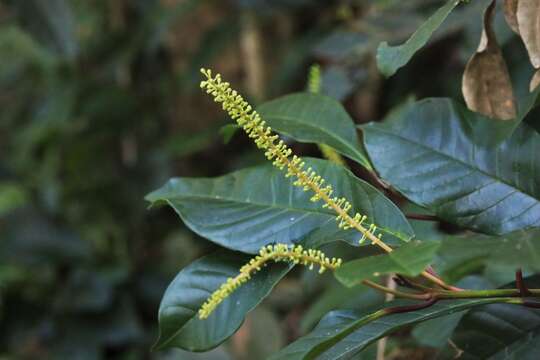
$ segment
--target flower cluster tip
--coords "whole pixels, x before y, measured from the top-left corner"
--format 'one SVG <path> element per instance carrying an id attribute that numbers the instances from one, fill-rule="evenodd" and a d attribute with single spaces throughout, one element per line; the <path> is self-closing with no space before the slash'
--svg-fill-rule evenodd
<path id="1" fill-rule="evenodd" d="M 305 249 L 299 245 L 274 244 L 266 246 L 262 248 L 257 256 L 241 267 L 238 275 L 234 278 L 228 278 L 226 282 L 222 284 L 220 288 L 213 293 L 201 307 L 199 311 L 199 319 L 206 319 L 216 308 L 223 301 L 237 289 L 251 278 L 254 274 L 262 269 L 269 261 L 278 262 L 286 262 L 308 266 L 311 271 L 315 266 L 319 266 L 319 273 L 321 274 L 327 270 L 335 270 L 342 264 L 342 260 L 338 258 L 328 258 L 321 250 Z"/>

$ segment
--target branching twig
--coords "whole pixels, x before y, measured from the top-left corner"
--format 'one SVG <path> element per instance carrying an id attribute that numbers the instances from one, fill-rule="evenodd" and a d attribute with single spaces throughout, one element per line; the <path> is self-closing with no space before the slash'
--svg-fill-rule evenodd
<path id="1" fill-rule="evenodd" d="M 432 297 L 425 301 L 417 304 L 408 305 L 386 308 L 385 311 L 389 314 L 401 313 L 419 310 L 422 309 L 429 307 L 435 304 L 439 299 L 436 297 Z"/>

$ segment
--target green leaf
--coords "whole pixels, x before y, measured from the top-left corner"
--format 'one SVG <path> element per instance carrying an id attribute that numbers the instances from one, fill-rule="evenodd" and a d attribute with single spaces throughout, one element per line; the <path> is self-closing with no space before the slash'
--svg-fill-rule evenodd
<path id="1" fill-rule="evenodd" d="M 372 168 L 363 148 L 358 139 L 357 132 L 353 121 L 340 103 L 333 99 L 324 95 L 307 93 L 298 93 L 279 98 L 263 104 L 256 109 L 263 119 L 276 131 L 292 137 L 297 141 L 321 144 L 325 144 L 333 148 L 338 152 L 359 163 L 367 169 Z"/>
<path id="2" fill-rule="evenodd" d="M 338 230 L 334 214 L 331 210 L 322 208 L 321 203 L 310 202 L 311 193 L 305 192 L 293 185 L 293 179 L 284 177 L 284 173 L 269 164 L 241 170 L 218 178 L 182 178 L 172 179 L 162 188 L 148 195 L 146 199 L 154 205 L 165 203 L 171 206 L 194 232 L 226 248 L 254 254 L 264 245 L 274 243 L 292 244 L 304 240 L 307 246 L 316 247 L 326 242 L 342 239 L 358 246 L 359 233 L 353 230 Z M 356 177 L 343 167 L 324 160 L 316 159 L 306 159 L 306 167 L 310 166 L 315 170 L 333 186 L 337 195 L 347 197 L 358 211 L 366 214 L 370 220 L 374 220 L 382 231 L 405 241 L 409 240 L 413 235 L 411 227 L 399 209 L 375 188 Z"/>
<path id="3" fill-rule="evenodd" d="M 237 253 L 222 250 L 197 260 L 183 269 L 170 284 L 161 301 L 159 312 L 159 339 L 153 348 L 160 349 L 171 347 L 177 347 L 191 351 L 205 351 L 216 347 L 233 334 L 241 325 L 247 313 L 260 303 L 270 292 L 274 286 L 293 266 L 285 264 L 273 264 L 254 275 L 251 280 L 239 288 L 219 305 L 209 318 L 201 321 L 198 317 L 197 311 L 210 295 L 216 290 L 229 278 L 237 275 L 240 267 L 250 258 Z"/>
<path id="4" fill-rule="evenodd" d="M 540 353 L 539 342 L 533 340 L 538 340 L 540 329 L 540 310 L 529 308 L 504 304 L 492 304 L 469 311 L 463 318 L 452 336 L 453 342 L 465 353 L 459 358 L 464 360 L 473 359 L 539 359 Z M 531 288 L 540 286 L 539 276 L 525 278 L 525 283 Z M 528 356 L 518 356 L 524 353 Z"/>
<path id="5" fill-rule="evenodd" d="M 378 48 L 376 57 L 379 70 L 387 77 L 391 76 L 400 68 L 407 64 L 416 52 L 424 46 L 428 42 L 432 35 L 439 27 L 456 6 L 459 4 L 460 0 L 450 0 L 434 14 L 423 24 L 416 31 L 405 43 L 399 46 L 390 46 L 385 42 L 381 43 Z"/>
<path id="6" fill-rule="evenodd" d="M 310 330 L 329 312 L 340 308 L 353 309 L 365 309 L 371 305 L 380 304 L 384 299 L 382 293 L 373 291 L 373 289 L 364 286 L 360 286 L 349 288 L 334 282 L 334 284 L 326 289 L 321 295 L 319 295 L 303 315 L 300 325 L 301 334 Z"/>
<path id="7" fill-rule="evenodd" d="M 502 349 L 491 357 L 490 359 L 495 360 L 537 360 L 540 356 L 540 329 L 529 333 L 528 332 L 528 336 L 524 337 L 510 345 Z"/>
<path id="8" fill-rule="evenodd" d="M 268 359 L 273 360 L 289 360 L 312 359 L 322 360 L 351 359 L 373 342 L 406 326 L 468 309 L 475 306 L 501 301 L 500 299 L 471 299 L 463 300 L 440 301 L 433 305 L 424 309 L 381 316 L 384 311 L 379 311 L 374 313 L 347 311 L 334 311 L 325 316 L 314 330 L 310 333 L 294 342 Z M 389 303 L 386 307 L 410 304 L 410 302 L 400 301 Z"/>
<path id="9" fill-rule="evenodd" d="M 380 176 L 412 201 L 431 210 L 440 217 L 463 227 L 491 234 L 504 234 L 516 230 L 540 226 L 540 177 L 536 176 L 540 171 L 540 159 L 537 155 L 540 147 L 540 135 L 525 124 L 521 125 L 510 138 L 496 146 L 489 143 L 499 129 L 493 127 L 493 121 L 469 111 L 448 99 L 427 99 L 410 106 L 404 114 L 382 124 L 370 124 L 364 127 L 366 148 Z"/>
<path id="10" fill-rule="evenodd" d="M 533 229 L 525 231 L 516 231 L 503 236 L 488 236 L 477 234 L 462 236 L 451 236 L 446 238 L 441 242 L 441 246 L 438 251 L 439 261 L 441 265 L 443 274 L 450 273 L 453 269 L 463 267 L 464 264 L 469 263 L 476 259 L 476 265 L 488 266 L 493 265 L 514 268 L 522 267 L 536 272 L 540 272 L 540 229 Z"/>
<path id="11" fill-rule="evenodd" d="M 539 334 L 540 330 L 540 312 L 536 310 L 502 304 L 491 304 L 471 311 L 465 315 L 452 338 L 453 342 L 464 351 L 462 359 L 525 359 L 522 357 L 516 358 L 515 353 L 535 346 L 535 342 L 528 342 Z M 540 355 L 540 349 L 536 348 L 537 353 L 529 354 L 531 359 L 537 359 Z M 514 353 L 514 357 L 511 356 L 511 348 Z"/>
<path id="12" fill-rule="evenodd" d="M 225 344 L 221 346 L 208 352 L 200 353 L 195 353 L 182 350 L 178 349 L 168 351 L 166 356 L 158 357 L 159 360 L 170 360 L 174 359 L 189 360 L 234 360 L 226 349 L 227 349 Z"/>
<path id="13" fill-rule="evenodd" d="M 429 320 L 419 323 L 414 329 L 412 333 L 413 337 L 417 340 L 420 345 L 430 347 L 439 348 L 445 345 L 450 337 L 453 331 L 465 313 L 465 311 L 455 313 L 439 318 Z"/>
<path id="14" fill-rule="evenodd" d="M 335 275 L 338 280 L 346 286 L 351 287 L 360 284 L 363 280 L 377 278 L 386 274 L 393 273 L 397 273 L 409 276 L 417 276 L 431 263 L 440 244 L 437 242 L 428 242 L 412 241 L 391 252 L 386 254 L 362 258 L 345 263 L 335 271 Z"/>

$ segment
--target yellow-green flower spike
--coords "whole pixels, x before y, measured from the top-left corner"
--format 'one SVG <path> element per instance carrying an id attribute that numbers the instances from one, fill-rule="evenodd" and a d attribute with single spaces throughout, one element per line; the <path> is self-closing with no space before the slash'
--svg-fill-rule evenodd
<path id="1" fill-rule="evenodd" d="M 308 91 L 315 94 L 320 92 L 321 84 L 321 73 L 319 64 L 315 64 L 310 67 L 308 78 Z"/>
<path id="2" fill-rule="evenodd" d="M 199 311 L 199 319 L 206 319 L 216 308 L 221 302 L 247 281 L 251 279 L 252 275 L 261 270 L 269 261 L 278 262 L 288 262 L 308 266 L 311 271 L 315 265 L 319 266 L 319 274 L 327 270 L 335 270 L 342 264 L 342 260 L 334 258 L 330 259 L 322 252 L 318 250 L 308 249 L 303 249 L 301 245 L 295 246 L 291 246 L 284 244 L 277 244 L 275 245 L 269 245 L 262 248 L 257 256 L 252 259 L 240 269 L 239 274 L 234 278 L 229 278 L 219 289 L 215 291 L 201 307 Z"/>
<path id="3" fill-rule="evenodd" d="M 353 228 L 360 232 L 363 236 L 386 251 L 391 252 L 392 248 L 387 245 L 373 232 L 376 228 L 373 224 L 367 228 L 362 223 L 365 219 L 363 215 L 356 213 L 351 216 L 349 212 L 353 206 L 347 199 L 333 196 L 333 189 L 331 185 L 324 185 L 326 181 L 311 168 L 304 169 L 305 165 L 302 159 L 292 154 L 292 150 L 276 135 L 272 131 L 261 118 L 259 114 L 245 101 L 241 95 L 231 88 L 229 83 L 222 81 L 220 73 L 213 76 L 211 70 L 201 69 L 202 74 L 207 78 L 200 83 L 201 88 L 214 97 L 215 102 L 221 103 L 223 109 L 239 124 L 258 147 L 265 151 L 265 156 L 278 168 L 286 171 L 286 177 L 295 177 L 294 185 L 299 187 L 306 191 L 311 190 L 314 194 L 311 199 L 313 202 L 324 201 L 323 207 L 333 209 L 337 215 L 336 219 L 340 228 L 347 229 Z"/>

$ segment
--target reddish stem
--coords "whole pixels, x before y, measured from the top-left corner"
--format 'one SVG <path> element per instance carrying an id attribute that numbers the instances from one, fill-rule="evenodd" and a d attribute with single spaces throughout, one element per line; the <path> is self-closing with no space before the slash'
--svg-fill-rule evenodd
<path id="1" fill-rule="evenodd" d="M 521 268 L 516 271 L 515 276 L 516 283 L 516 287 L 519 291 L 521 297 L 526 297 L 532 295 L 531 293 L 524 282 Z"/>
<path id="2" fill-rule="evenodd" d="M 438 301 L 437 297 L 433 297 L 428 300 L 418 304 L 409 305 L 386 308 L 385 311 L 388 314 L 402 313 L 407 312 L 414 311 L 422 309 L 429 307 L 433 305 Z"/>

